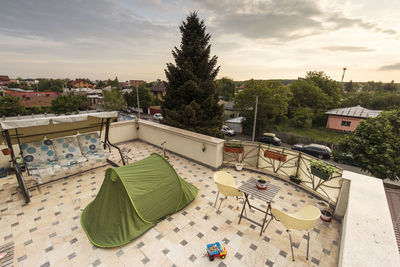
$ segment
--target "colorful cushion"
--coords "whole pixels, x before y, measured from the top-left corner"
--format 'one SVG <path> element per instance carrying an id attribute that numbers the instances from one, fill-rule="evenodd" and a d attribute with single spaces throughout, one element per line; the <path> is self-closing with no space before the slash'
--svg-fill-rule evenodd
<path id="1" fill-rule="evenodd" d="M 80 157 L 73 157 L 60 159 L 58 160 L 59 164 L 63 167 L 66 167 L 81 163 L 88 161 L 86 160 L 88 159 L 82 156 L 78 156 Z"/>
<path id="2" fill-rule="evenodd" d="M 94 153 L 104 153 L 103 145 L 101 141 L 100 137 L 97 132 L 92 132 L 94 133 L 90 133 L 79 135 L 77 137 L 79 144 L 80 147 L 83 154 Z"/>
<path id="3" fill-rule="evenodd" d="M 85 157 L 88 159 L 89 163 L 96 163 L 107 160 L 110 156 L 110 153 L 108 152 L 103 152 L 101 153 L 91 153 L 85 154 Z"/>
<path id="4" fill-rule="evenodd" d="M 55 161 L 56 159 L 56 154 L 53 146 L 53 142 L 50 140 L 44 140 L 42 141 L 29 143 L 21 144 L 21 149 L 23 156 L 24 160 L 28 167 L 32 165 L 39 164 L 39 165 L 45 163 L 49 161 Z"/>
<path id="5" fill-rule="evenodd" d="M 76 137 L 65 137 L 61 138 L 53 139 L 53 143 L 54 147 L 57 157 L 58 160 L 71 158 L 82 157 L 82 154 L 77 140 Z"/>
<path id="6" fill-rule="evenodd" d="M 47 161 L 49 162 L 38 164 L 33 164 L 28 167 L 28 168 L 30 175 L 38 177 L 46 177 L 54 175 L 61 171 L 61 166 L 55 161 Z"/>

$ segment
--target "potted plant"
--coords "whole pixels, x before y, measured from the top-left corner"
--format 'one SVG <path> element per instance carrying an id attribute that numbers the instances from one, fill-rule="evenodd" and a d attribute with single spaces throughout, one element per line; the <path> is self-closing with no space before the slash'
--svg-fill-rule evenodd
<path id="1" fill-rule="evenodd" d="M 287 155 L 279 152 L 269 150 L 265 150 L 264 152 L 264 156 L 272 159 L 282 161 L 282 162 L 286 161 L 286 159 Z"/>
<path id="2" fill-rule="evenodd" d="M 332 218 L 332 213 L 330 208 L 330 204 L 327 202 L 322 200 L 318 200 L 317 202 L 316 200 L 316 205 L 319 210 L 320 208 L 321 214 L 320 219 L 325 222 L 330 222 Z"/>
<path id="3" fill-rule="evenodd" d="M 322 212 L 324 210 L 326 210 L 330 208 L 329 204 L 325 201 L 321 200 L 317 200 L 319 201 L 316 201 L 316 207 Z"/>
<path id="4" fill-rule="evenodd" d="M 239 142 L 229 142 L 224 144 L 224 150 L 225 152 L 236 153 L 243 153 L 244 147 L 243 149 L 243 144 L 242 144 Z"/>
<path id="5" fill-rule="evenodd" d="M 311 173 L 314 175 L 324 180 L 329 180 L 334 172 L 336 171 L 336 168 L 321 160 L 310 161 Z"/>
<path id="6" fill-rule="evenodd" d="M 320 219 L 325 222 L 330 222 L 332 218 L 332 214 L 330 210 L 328 209 L 324 209 L 326 210 L 321 211 L 321 214 Z"/>
<path id="7" fill-rule="evenodd" d="M 267 188 L 267 183 L 263 177 L 260 177 L 256 182 L 256 187 L 261 190 L 266 190 Z"/>
<path id="8" fill-rule="evenodd" d="M 244 164 L 240 162 L 236 162 L 238 163 L 235 163 L 235 168 L 237 171 L 241 171 L 243 168 Z"/>

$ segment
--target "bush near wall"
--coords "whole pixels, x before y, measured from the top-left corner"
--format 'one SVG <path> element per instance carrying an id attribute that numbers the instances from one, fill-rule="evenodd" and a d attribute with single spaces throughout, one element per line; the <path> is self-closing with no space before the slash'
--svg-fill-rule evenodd
<path id="1" fill-rule="evenodd" d="M 316 140 L 312 138 L 308 137 L 301 136 L 290 133 L 284 132 L 277 132 L 276 134 L 278 138 L 280 138 L 283 143 L 286 143 L 291 145 L 298 144 L 307 144 L 314 143 L 324 145 L 333 148 L 337 146 L 337 144 L 333 142 L 331 142 L 320 140 Z"/>

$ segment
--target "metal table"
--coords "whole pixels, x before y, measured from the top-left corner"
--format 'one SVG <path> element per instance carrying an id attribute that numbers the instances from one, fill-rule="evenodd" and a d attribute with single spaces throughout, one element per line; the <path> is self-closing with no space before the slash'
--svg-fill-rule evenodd
<path id="1" fill-rule="evenodd" d="M 272 216 L 271 211 L 271 201 L 279 191 L 280 187 L 272 184 L 267 181 L 267 190 L 261 190 L 256 187 L 256 178 L 251 178 L 245 182 L 240 186 L 239 186 L 238 190 L 244 193 L 245 199 L 242 210 L 240 215 L 239 224 L 240 224 L 242 218 L 243 218 L 261 227 L 260 236 L 263 232 L 267 228 L 268 224 L 265 226 L 267 219 L 267 215 Z M 253 208 L 261 212 L 265 213 L 264 220 L 263 218 L 262 224 L 255 221 L 243 215 L 244 211 L 247 203 L 250 209 Z M 249 196 L 259 199 L 263 201 L 267 202 L 267 209 L 265 210 L 257 207 L 250 204 L 249 200 Z"/>

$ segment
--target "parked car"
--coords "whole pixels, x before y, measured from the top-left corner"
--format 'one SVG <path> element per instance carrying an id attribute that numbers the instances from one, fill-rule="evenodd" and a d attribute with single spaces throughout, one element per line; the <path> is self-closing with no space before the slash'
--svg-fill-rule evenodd
<path id="1" fill-rule="evenodd" d="M 235 135 L 235 131 L 229 127 L 224 125 L 223 125 L 221 129 L 221 132 L 228 136 L 231 136 Z"/>
<path id="2" fill-rule="evenodd" d="M 328 147 L 323 145 L 315 144 L 304 145 L 302 144 L 296 144 L 292 146 L 293 151 L 294 150 L 297 150 L 313 156 L 316 157 L 320 158 L 329 159 L 332 155 L 331 149 Z"/>
<path id="3" fill-rule="evenodd" d="M 273 133 L 264 133 L 259 140 L 260 142 L 268 144 L 272 144 L 277 146 L 281 145 L 281 140 Z"/>
<path id="4" fill-rule="evenodd" d="M 162 117 L 161 113 L 156 113 L 153 115 L 153 119 L 157 120 L 158 121 L 162 120 L 163 119 L 163 115 Z"/>
<path id="5" fill-rule="evenodd" d="M 354 166 L 359 167 L 359 166 L 355 161 L 354 157 L 352 153 L 350 153 L 339 151 L 333 151 L 333 160 L 336 162 L 348 165 L 350 165 Z"/>

